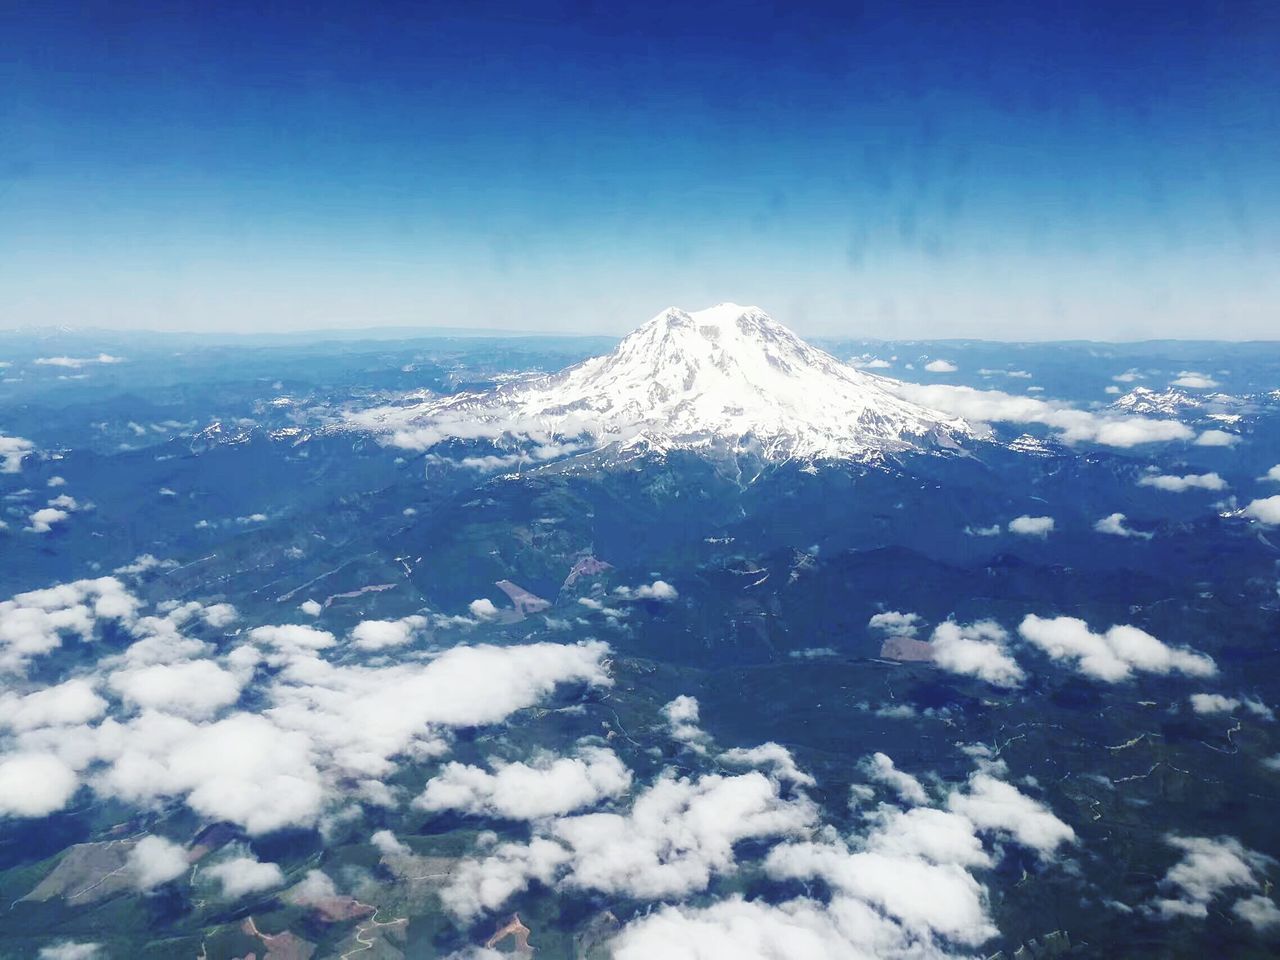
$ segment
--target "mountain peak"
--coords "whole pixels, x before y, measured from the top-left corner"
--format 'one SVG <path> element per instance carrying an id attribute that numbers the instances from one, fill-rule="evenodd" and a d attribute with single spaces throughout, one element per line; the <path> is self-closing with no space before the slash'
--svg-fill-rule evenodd
<path id="1" fill-rule="evenodd" d="M 557 374 L 508 384 L 486 394 L 444 398 L 413 409 L 399 408 L 386 417 L 410 422 L 384 426 L 402 433 L 418 428 L 427 439 L 447 436 L 442 425 L 451 424 L 456 436 L 491 439 L 501 444 L 523 440 L 554 449 L 609 446 L 752 453 L 768 460 L 876 460 L 897 452 L 952 445 L 958 437 L 971 435 L 965 423 L 895 396 L 891 381 L 855 369 L 810 345 L 758 307 L 723 303 L 695 312 L 669 307 L 625 337 L 611 353 L 587 360 Z"/>

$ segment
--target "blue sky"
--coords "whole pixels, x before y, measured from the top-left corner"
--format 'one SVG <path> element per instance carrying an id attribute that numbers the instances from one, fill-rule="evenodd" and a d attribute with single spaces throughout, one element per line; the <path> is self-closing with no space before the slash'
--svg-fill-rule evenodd
<path id="1" fill-rule="evenodd" d="M 1273 337 L 1280 320 L 1280 6 L 1262 3 L 758 4 L 404 4 L 50 3 L 0 9 L 0 324 L 247 330 L 413 324 L 621 333 L 671 303 L 693 308 L 722 300 L 757 303 L 802 332 L 827 335 L 1125 339 L 1150 336 Z"/>

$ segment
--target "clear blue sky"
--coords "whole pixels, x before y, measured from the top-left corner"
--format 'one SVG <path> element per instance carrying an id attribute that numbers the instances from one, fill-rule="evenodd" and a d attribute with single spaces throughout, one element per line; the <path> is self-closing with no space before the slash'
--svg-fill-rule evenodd
<path id="1" fill-rule="evenodd" d="M 803 333 L 1021 338 L 1280 337 L 1280 11 L 1278 3 L 679 3 L 125 3 L 8 3 L 0 9 L 0 323 L 245 330 L 412 324 L 622 332 L 672 303 L 694 308 L 725 299 L 759 304 Z"/>

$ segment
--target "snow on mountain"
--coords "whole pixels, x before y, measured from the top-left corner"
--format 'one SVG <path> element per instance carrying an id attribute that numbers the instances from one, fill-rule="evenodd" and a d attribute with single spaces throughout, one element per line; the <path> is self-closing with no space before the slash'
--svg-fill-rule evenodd
<path id="1" fill-rule="evenodd" d="M 758 308 L 726 303 L 691 313 L 671 307 L 624 338 L 612 353 L 584 361 L 557 374 L 503 384 L 488 392 L 455 395 L 415 405 L 365 411 L 348 417 L 350 425 L 390 435 L 394 444 L 424 450 L 448 438 L 494 441 L 504 447 L 514 442 L 533 442 L 533 458 L 549 459 L 565 453 L 616 444 L 620 453 L 679 449 L 732 453 L 753 453 L 769 460 L 878 460 L 894 452 L 955 447 L 958 439 L 976 435 L 964 421 L 903 399 L 886 388 L 892 382 L 849 366 L 809 345 Z"/>
<path id="2" fill-rule="evenodd" d="M 1175 415 L 1184 410 L 1201 406 L 1200 400 L 1178 389 L 1171 387 L 1158 391 L 1143 387 L 1137 387 L 1112 403 L 1112 407 L 1132 414 L 1149 415 Z"/>

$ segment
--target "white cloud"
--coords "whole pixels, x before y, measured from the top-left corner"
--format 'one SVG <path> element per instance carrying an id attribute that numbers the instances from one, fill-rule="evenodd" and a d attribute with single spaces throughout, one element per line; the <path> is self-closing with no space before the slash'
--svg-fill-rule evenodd
<path id="1" fill-rule="evenodd" d="M 313 599 L 309 599 L 299 604 L 299 609 L 308 616 L 317 617 L 323 612 L 323 606 L 318 602 Z"/>
<path id="2" fill-rule="evenodd" d="M 1227 484 L 1215 471 L 1201 475 L 1189 474 L 1181 476 L 1153 474 L 1145 475 L 1138 480 L 1139 486 L 1150 486 L 1163 491 L 1172 492 L 1184 492 L 1191 489 L 1200 489 L 1212 491 L 1220 491 L 1226 489 Z"/>
<path id="3" fill-rule="evenodd" d="M 1054 530 L 1055 526 L 1054 518 L 1045 516 L 1033 516 L 1023 515 L 1009 521 L 1007 529 L 1010 533 L 1022 536 L 1045 538 Z"/>
<path id="4" fill-rule="evenodd" d="M 1242 439 L 1239 435 L 1216 429 L 1202 431 L 1195 441 L 1195 445 L 1211 447 L 1229 447 L 1239 443 Z"/>
<path id="5" fill-rule="evenodd" d="M 680 695 L 662 707 L 661 712 L 667 721 L 672 739 L 695 745 L 706 739 L 708 735 L 699 727 L 700 711 L 697 699 L 687 695 Z"/>
<path id="6" fill-rule="evenodd" d="M 1222 713 L 1233 713 L 1242 707 L 1260 719 L 1274 720 L 1274 712 L 1264 703 L 1258 699 L 1246 697 L 1231 697 L 1214 693 L 1199 693 L 1190 695 L 1189 700 L 1194 713 L 1205 715 L 1210 715 Z"/>
<path id="7" fill-rule="evenodd" d="M 1018 686 L 1024 679 L 1023 671 L 1008 653 L 1005 646 L 1009 634 L 998 624 L 988 619 L 965 625 L 949 621 L 939 625 L 934 631 L 931 639 L 934 663 L 942 669 L 962 675 L 975 676 L 995 686 L 1009 688 Z"/>
<path id="8" fill-rule="evenodd" d="M 815 786 L 816 782 L 813 777 L 798 767 L 790 751 L 781 745 L 771 741 L 752 748 L 733 748 L 719 755 L 718 760 L 722 763 L 737 766 L 747 766 L 767 770 L 769 774 L 780 781 L 793 783 L 800 786 Z"/>
<path id="9" fill-rule="evenodd" d="M 1104 388 L 1104 393 L 1110 395 L 1117 395 L 1122 392 L 1121 388 L 1115 385 L 1109 385 Z"/>
<path id="10" fill-rule="evenodd" d="M 967 525 L 964 529 L 965 535 L 980 537 L 989 537 L 1001 535 L 1002 529 L 999 524 L 994 524 L 988 527 L 973 527 Z"/>
<path id="11" fill-rule="evenodd" d="M 270 654 L 283 669 L 263 691 L 270 704 L 263 716 L 238 712 L 211 723 L 194 723 L 184 718 L 147 710 L 126 724 L 106 721 L 95 742 L 96 755 L 109 765 L 92 779 L 97 792 L 135 802 L 182 795 L 196 813 L 238 823 L 252 834 L 315 823 L 328 805 L 342 795 L 342 782 L 385 777 L 396 770 L 395 758 L 406 755 L 430 758 L 444 750 L 447 729 L 491 724 L 540 701 L 562 683 L 610 684 L 603 662 L 609 647 L 596 641 L 576 645 L 541 643 L 507 647 L 453 647 L 428 662 L 378 667 L 332 664 L 320 659 L 314 646 L 299 642 L 294 631 L 304 630 L 303 640 L 315 644 L 310 628 L 266 628 L 270 642 L 283 643 L 280 654 Z"/>
<path id="12" fill-rule="evenodd" d="M 95 364 L 108 365 L 124 362 L 123 358 L 103 353 L 93 357 L 78 358 L 66 356 L 60 356 L 36 358 L 33 362 L 37 365 L 74 369 L 79 369 L 85 366 Z"/>
<path id="13" fill-rule="evenodd" d="M 650 584 L 643 584 L 636 588 L 620 587 L 616 588 L 614 593 L 625 599 L 653 599 L 667 601 L 677 599 L 679 594 L 676 588 L 668 582 L 659 579 Z"/>
<path id="14" fill-rule="evenodd" d="M 1132 369 L 1112 377 L 1112 380 L 1122 383 L 1129 383 L 1134 382 L 1139 379 L 1145 379 L 1144 375 Z"/>
<path id="15" fill-rule="evenodd" d="M 45 507 L 32 512 L 29 517 L 29 525 L 26 529 L 30 532 L 41 534 L 50 532 L 54 525 L 60 524 L 69 518 L 70 514 L 65 510 L 52 507 Z"/>
<path id="16" fill-rule="evenodd" d="M 175 879 L 187 871 L 189 863 L 186 851 L 183 847 L 159 836 L 151 835 L 140 839 L 130 852 L 127 863 L 135 886 L 141 890 L 149 890 Z"/>
<path id="17" fill-rule="evenodd" d="M 422 631 L 427 625 L 427 619 L 419 614 L 393 621 L 375 620 L 362 621 L 352 631 L 352 640 L 355 646 L 365 650 L 377 650 L 404 645 L 412 640 L 417 632 Z"/>
<path id="18" fill-rule="evenodd" d="M 413 852 L 407 845 L 398 840 L 392 831 L 383 829 L 371 835 L 370 839 L 374 846 L 381 852 L 384 857 L 394 857 L 401 858 L 411 856 Z"/>
<path id="19" fill-rule="evenodd" d="M 880 631 L 890 636 L 902 636 L 913 637 L 917 634 L 921 621 L 920 616 L 914 613 L 904 613 L 897 611 L 885 611 L 872 615 L 868 622 L 868 628 Z"/>
<path id="20" fill-rule="evenodd" d="M 1062 403 L 995 391 L 982 391 L 971 387 L 934 384 L 925 385 L 888 381 L 886 386 L 901 397 L 966 419 L 972 423 L 1008 422 L 1015 423 L 1040 423 L 1060 431 L 1060 439 L 1067 443 L 1090 442 L 1112 447 L 1127 448 L 1143 444 L 1193 439 L 1195 433 L 1188 427 L 1174 420 L 1155 420 L 1142 417 L 1097 413 L 1076 409 Z"/>
<path id="21" fill-rule="evenodd" d="M 316 745 L 304 732 L 283 729 L 264 716 L 238 713 L 210 724 L 195 724 L 183 718 L 148 711 L 124 726 L 108 720 L 99 747 L 101 757 L 110 765 L 92 780 L 96 792 L 137 803 L 173 796 L 185 796 L 188 806 L 199 814 L 240 824 L 251 834 L 267 833 L 291 825 L 305 826 L 315 823 L 324 806 L 325 786 L 313 750 Z"/>
<path id="22" fill-rule="evenodd" d="M 1257 889 L 1260 885 L 1257 875 L 1273 862 L 1271 858 L 1247 849 L 1233 837 L 1187 837 L 1169 834 L 1165 838 L 1166 843 L 1182 852 L 1182 858 L 1168 870 L 1160 885 L 1171 896 L 1152 900 L 1149 911 L 1166 919 L 1182 916 L 1207 917 L 1208 906 L 1216 897 L 1231 889 Z"/>
<path id="23" fill-rule="evenodd" d="M 1155 637 L 1133 626 L 1117 625 L 1100 634 L 1092 632 L 1083 620 L 1071 617 L 1042 618 L 1028 614 L 1018 628 L 1024 639 L 1043 650 L 1054 660 L 1072 662 L 1078 671 L 1099 680 L 1112 683 L 1129 680 L 1136 671 L 1163 674 L 1174 672 L 1201 677 L 1215 675 L 1217 667 L 1210 657 L 1185 647 L 1172 648 Z"/>
<path id="24" fill-rule="evenodd" d="M 22 672 L 32 658 L 46 654 L 60 646 L 64 635 L 76 636 L 87 642 L 93 638 L 98 619 L 110 619 L 126 624 L 132 623 L 140 604 L 114 576 L 91 580 L 81 580 L 16 595 L 11 600 L 0 602 L 0 672 Z"/>
<path id="25" fill-rule="evenodd" d="M 944 950 L 921 947 L 912 935 L 857 898 L 839 897 L 827 903 L 803 897 L 775 905 L 734 896 L 705 907 L 665 906 L 629 924 L 612 943 L 613 960 L 724 960 L 861 960 L 869 958 L 939 957 Z"/>
<path id="26" fill-rule="evenodd" d="M 1280 463 L 1270 468 L 1267 474 L 1262 479 L 1276 482 L 1280 482 Z"/>
<path id="27" fill-rule="evenodd" d="M 302 653 L 321 650 L 335 645 L 337 641 L 332 633 L 303 625 L 288 624 L 256 627 L 249 631 L 248 636 L 253 642 L 275 648 L 286 653 Z"/>
<path id="28" fill-rule="evenodd" d="M 958 368 L 954 363 L 941 359 L 936 359 L 924 364 L 924 370 L 935 373 L 946 373 L 955 372 Z"/>
<path id="29" fill-rule="evenodd" d="M 121 696 L 125 703 L 144 709 L 154 709 L 195 719 L 211 717 L 222 708 L 234 704 L 239 698 L 244 679 L 210 661 L 203 659 L 174 664 L 159 664 L 118 670 L 110 675 L 108 685 Z"/>
<path id="30" fill-rule="evenodd" d="M 548 884 L 556 881 L 570 888 L 645 899 L 685 896 L 707 888 L 713 876 L 735 871 L 734 846 L 746 840 L 806 835 L 816 820 L 817 809 L 803 794 L 785 798 L 779 794 L 779 782 L 754 771 L 736 776 L 707 775 L 696 779 L 677 778 L 668 771 L 636 798 L 628 814 L 593 813 L 561 818 L 547 824 L 529 844 L 504 844 L 482 859 L 465 860 L 441 896 L 451 912 L 468 919 L 482 910 L 494 910 L 534 878 Z"/>
<path id="31" fill-rule="evenodd" d="M 1249 923 L 1258 931 L 1269 931 L 1280 925 L 1280 910 L 1272 899 L 1261 894 L 1256 894 L 1238 901 L 1232 908 L 1234 914 Z"/>
<path id="32" fill-rule="evenodd" d="M 1230 713 L 1240 707 L 1241 703 L 1239 699 L 1228 697 L 1220 694 L 1198 693 L 1190 696 L 1189 700 L 1195 713 L 1202 714 Z"/>
<path id="33" fill-rule="evenodd" d="M 1207 375 L 1193 371 L 1181 371 L 1177 379 L 1170 382 L 1172 386 L 1194 389 L 1209 389 L 1219 386 L 1219 383 Z"/>
<path id="34" fill-rule="evenodd" d="M 31 753 L 19 753 L 0 758 L 0 815 L 20 817 L 42 817 L 62 808 L 75 793 L 78 785 L 74 770 L 57 757 Z"/>
<path id="35" fill-rule="evenodd" d="M 223 897 L 235 899 L 254 893 L 283 886 L 284 876 L 279 866 L 273 863 L 263 863 L 252 857 L 237 857 L 217 864 L 206 869 L 205 873 L 218 880 L 221 885 Z"/>
<path id="36" fill-rule="evenodd" d="M 0 725 L 21 731 L 44 727 L 83 724 L 100 717 L 107 709 L 107 702 L 95 692 L 93 680 L 72 679 L 58 685 L 49 687 L 24 695 L 13 693 L 0 694 Z"/>
<path id="37" fill-rule="evenodd" d="M 24 457 L 34 452 L 35 446 L 31 441 L 24 438 L 0 434 L 0 473 L 13 474 L 20 472 Z"/>
<path id="38" fill-rule="evenodd" d="M 41 948 L 36 960 L 98 960 L 103 956 L 101 944 L 93 942 L 78 942 L 66 940 Z"/>
<path id="39" fill-rule="evenodd" d="M 892 759 L 882 752 L 876 752 L 861 765 L 866 776 L 889 787 L 899 794 L 908 804 L 923 805 L 929 802 L 928 795 L 917 778 L 910 774 L 897 769 Z"/>
<path id="40" fill-rule="evenodd" d="M 494 603 L 489 598 L 478 598 L 469 604 L 468 609 L 471 615 L 477 619 L 482 620 L 490 620 L 496 618 L 500 612 Z"/>
<path id="41" fill-rule="evenodd" d="M 1125 525 L 1126 515 L 1122 513 L 1116 512 L 1098 520 L 1094 525 L 1094 530 L 1099 533 L 1118 536 L 1127 538 L 1134 537 L 1142 539 L 1152 539 L 1153 533 L 1133 530 Z"/>
<path id="42" fill-rule="evenodd" d="M 535 836 L 528 844 L 510 842 L 501 844 L 488 851 L 484 859 L 464 859 L 457 865 L 448 885 L 440 891 L 441 902 L 452 915 L 470 921 L 481 913 L 499 908 L 513 895 L 525 889 L 532 879 L 550 885 L 570 855 L 558 842 Z"/>
<path id="43" fill-rule="evenodd" d="M 138 555 L 134 561 L 114 569 L 112 573 L 120 575 L 138 575 L 160 569 L 170 569 L 177 566 L 176 561 L 168 560 L 162 560 L 149 553 Z"/>
<path id="44" fill-rule="evenodd" d="M 474 815 L 516 820 L 534 820 L 568 813 L 623 794 L 630 788 L 631 774 L 614 752 L 600 747 L 580 746 L 573 757 L 536 756 L 531 763 L 493 764 L 495 772 L 490 773 L 479 767 L 454 762 L 446 765 L 438 776 L 429 781 L 424 792 L 415 802 L 415 806 L 431 812 L 455 810 Z"/>
<path id="45" fill-rule="evenodd" d="M 1243 509 L 1243 515 L 1249 517 L 1267 525 L 1280 525 L 1280 494 L 1266 498 L 1253 500 Z"/>
<path id="46" fill-rule="evenodd" d="M 1010 784 L 987 773 L 979 772 L 971 775 L 967 792 L 955 791 L 948 797 L 947 809 L 967 817 L 980 829 L 1008 835 L 1022 845 L 1037 851 L 1044 858 L 1064 844 L 1074 843 L 1076 837 L 1073 829 L 1054 815 L 1045 805 L 1023 794 Z"/>

